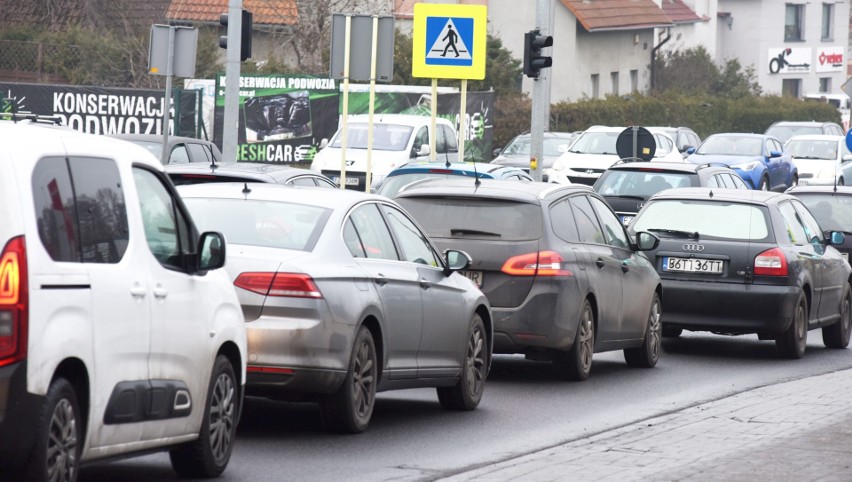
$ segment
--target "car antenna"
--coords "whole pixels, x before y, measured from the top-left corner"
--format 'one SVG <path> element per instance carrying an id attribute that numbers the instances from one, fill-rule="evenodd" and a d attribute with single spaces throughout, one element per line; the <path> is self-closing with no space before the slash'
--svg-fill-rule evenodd
<path id="1" fill-rule="evenodd" d="M 476 166 L 476 160 L 475 162 L 474 160 L 473 165 L 475 176 L 475 187 L 479 187 L 481 184 L 481 183 L 478 177 L 478 174 Z"/>
<path id="2" fill-rule="evenodd" d="M 211 158 L 211 162 L 210 166 L 211 172 L 215 172 L 218 166 L 215 161 L 215 158 Z"/>
<path id="3" fill-rule="evenodd" d="M 247 183 L 244 183 L 244 187 L 241 192 L 245 195 L 247 195 L 251 193 L 251 189 L 247 186 Z"/>

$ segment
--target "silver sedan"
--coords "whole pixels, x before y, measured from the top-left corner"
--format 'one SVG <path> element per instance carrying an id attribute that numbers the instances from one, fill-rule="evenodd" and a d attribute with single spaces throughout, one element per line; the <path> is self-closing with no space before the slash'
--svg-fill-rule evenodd
<path id="1" fill-rule="evenodd" d="M 248 343 L 247 394 L 281 399 L 319 401 L 326 424 L 334 431 L 361 432 L 369 425 L 377 391 L 418 387 L 437 387 L 439 402 L 447 409 L 472 410 L 479 404 L 490 364 L 493 338 L 490 304 L 480 290 L 467 278 L 456 272 L 470 265 L 469 255 L 449 249 L 442 257 L 421 230 L 400 206 L 386 198 L 358 192 L 266 184 L 221 183 L 180 186 L 179 191 L 200 230 L 223 232 L 228 246 L 226 269 L 234 281 L 246 320 Z"/>

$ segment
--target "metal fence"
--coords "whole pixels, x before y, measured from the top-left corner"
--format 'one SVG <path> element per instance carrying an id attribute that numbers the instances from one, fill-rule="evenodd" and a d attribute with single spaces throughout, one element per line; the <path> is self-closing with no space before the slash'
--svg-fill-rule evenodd
<path id="1" fill-rule="evenodd" d="M 61 83 L 68 82 L 67 76 L 70 68 L 75 69 L 83 68 L 84 60 L 84 54 L 77 45 L 62 45 L 28 41 L 0 40 L 0 80 L 19 82 L 52 83 Z"/>

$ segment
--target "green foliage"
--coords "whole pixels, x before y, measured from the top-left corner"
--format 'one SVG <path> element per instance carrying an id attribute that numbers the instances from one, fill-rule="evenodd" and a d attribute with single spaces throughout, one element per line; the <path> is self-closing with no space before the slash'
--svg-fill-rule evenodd
<path id="1" fill-rule="evenodd" d="M 761 90 L 752 67 L 744 69 L 737 59 L 728 60 L 721 68 L 714 63 L 712 58 L 702 45 L 688 50 L 670 52 L 659 55 L 654 66 L 655 74 L 655 93 L 669 92 L 673 91 L 693 94 L 719 96 L 731 98 L 738 98 L 761 95 Z"/>

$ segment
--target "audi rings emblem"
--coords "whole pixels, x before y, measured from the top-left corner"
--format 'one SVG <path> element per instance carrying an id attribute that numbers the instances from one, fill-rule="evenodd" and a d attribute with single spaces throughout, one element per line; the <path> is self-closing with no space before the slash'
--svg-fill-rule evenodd
<path id="1" fill-rule="evenodd" d="M 704 250 L 705 249 L 704 245 L 698 244 L 687 243 L 682 246 L 683 251 L 691 251 L 700 252 Z"/>

